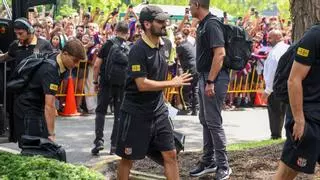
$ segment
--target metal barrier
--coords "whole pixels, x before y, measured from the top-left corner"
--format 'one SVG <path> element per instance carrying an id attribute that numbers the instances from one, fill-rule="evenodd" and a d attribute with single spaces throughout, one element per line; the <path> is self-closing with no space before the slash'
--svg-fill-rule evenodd
<path id="1" fill-rule="evenodd" d="M 246 74 L 236 71 L 231 70 L 230 73 L 230 81 L 228 87 L 228 93 L 236 94 L 236 96 L 240 93 L 252 93 L 261 92 L 264 88 L 264 82 L 262 74 L 258 74 L 256 70 L 256 67 L 253 67 L 252 71 Z M 86 81 L 88 77 L 88 61 L 82 61 L 79 63 L 83 63 L 84 68 L 77 68 L 76 72 L 75 83 L 75 95 L 76 97 L 83 96 L 95 96 L 98 94 L 94 93 L 87 93 L 87 95 L 84 91 Z M 164 94 L 167 101 L 171 102 L 174 95 L 178 95 L 179 93 L 179 88 L 175 88 L 173 87 L 171 88 L 167 88 L 164 90 Z M 63 97 L 66 96 L 66 92 L 64 92 L 65 86 L 67 81 L 62 81 L 60 86 L 59 89 L 59 93 L 55 96 L 59 97 Z M 171 80 L 174 76 L 174 74 L 170 70 L 167 77 L 167 80 Z M 82 83 L 81 89 L 77 88 L 79 83 Z M 80 76 L 82 72 L 83 73 L 82 78 L 79 78 L 79 74 Z M 93 87 L 93 83 L 91 83 L 92 85 Z M 81 66 L 80 64 L 79 67 Z"/>
<path id="2" fill-rule="evenodd" d="M 243 74 L 239 73 L 241 72 L 231 70 L 230 73 L 230 81 L 228 87 L 228 93 L 252 93 L 259 92 L 264 89 L 264 84 L 263 75 L 256 72 L 256 67 L 254 67 L 251 73 Z"/>
<path id="3" fill-rule="evenodd" d="M 85 96 L 95 96 L 98 94 L 96 93 L 90 93 L 88 94 L 84 93 L 85 84 L 87 80 L 89 74 L 88 73 L 88 61 L 84 60 L 82 60 L 76 70 L 76 77 L 72 78 L 75 80 L 75 95 L 76 97 Z M 66 95 L 66 85 L 67 79 L 64 79 L 60 84 L 59 91 L 58 91 L 59 93 L 55 96 L 60 97 L 65 97 Z M 82 83 L 82 85 L 80 89 L 78 87 L 79 83 Z M 81 65 L 85 66 L 83 67 L 85 68 L 81 68 Z M 69 77 L 70 76 L 72 72 L 70 71 Z M 92 85 L 93 87 L 93 83 L 91 83 Z"/>

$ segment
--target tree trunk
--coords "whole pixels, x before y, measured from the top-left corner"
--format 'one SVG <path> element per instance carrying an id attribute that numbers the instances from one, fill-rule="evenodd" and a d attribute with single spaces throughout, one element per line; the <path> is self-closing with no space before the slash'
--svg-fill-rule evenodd
<path id="1" fill-rule="evenodd" d="M 320 22 L 320 0 L 290 0 L 290 7 L 293 24 L 292 33 L 293 40 L 295 41 L 300 39 L 307 28 L 308 29 L 312 25 L 317 22 Z"/>

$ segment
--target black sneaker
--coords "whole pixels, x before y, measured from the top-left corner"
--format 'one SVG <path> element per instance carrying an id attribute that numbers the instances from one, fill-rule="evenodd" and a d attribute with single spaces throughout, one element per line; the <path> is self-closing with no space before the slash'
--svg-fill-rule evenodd
<path id="1" fill-rule="evenodd" d="M 199 162 L 197 166 L 192 170 L 188 173 L 191 175 L 189 176 L 196 177 L 200 176 L 204 174 L 216 172 L 217 168 L 218 167 L 214 164 L 216 163 L 211 163 L 210 165 L 206 166 L 203 162 Z"/>
<path id="2" fill-rule="evenodd" d="M 216 173 L 215 178 L 217 180 L 224 180 L 229 179 L 230 176 L 232 172 L 231 168 L 229 168 L 225 170 L 221 168 L 219 168 Z"/>
<path id="3" fill-rule="evenodd" d="M 104 149 L 103 142 L 104 141 L 99 140 L 96 144 L 95 142 L 95 146 L 91 151 L 92 155 L 98 155 L 99 151 L 100 151 Z"/>

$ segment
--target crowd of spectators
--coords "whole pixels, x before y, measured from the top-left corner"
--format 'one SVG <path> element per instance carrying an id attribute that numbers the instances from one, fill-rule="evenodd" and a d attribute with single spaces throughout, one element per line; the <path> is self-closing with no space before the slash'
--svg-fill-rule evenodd
<path id="1" fill-rule="evenodd" d="M 81 5 L 78 12 L 63 17 L 59 20 L 52 18 L 53 8 L 48 11 L 43 7 L 39 13 L 36 8 L 29 10 L 29 20 L 33 25 L 37 37 L 49 40 L 55 51 L 60 52 L 66 41 L 75 38 L 81 40 L 87 51 L 87 61 L 81 62 L 79 66 L 71 72 L 67 74 L 62 83 L 61 88 L 59 93 L 66 93 L 67 83 L 68 78 L 71 74 L 75 81 L 75 88 L 77 107 L 79 112 L 95 113 L 96 101 L 95 92 L 93 84 L 93 67 L 97 54 L 104 43 L 109 39 L 115 36 L 114 29 L 116 24 L 120 19 L 124 19 L 129 25 L 129 33 L 128 44 L 132 45 L 136 40 L 140 38 L 143 31 L 139 23 L 137 14 L 134 10 L 133 6 L 129 6 L 124 17 L 120 17 L 120 13 L 118 8 L 113 9 L 113 11 L 105 13 L 97 6 L 89 12 Z M 222 20 L 223 22 L 241 26 L 246 30 L 253 41 L 252 57 L 245 68 L 241 71 L 231 73 L 231 82 L 235 79 L 245 78 L 251 74 L 254 69 L 258 75 L 262 75 L 264 62 L 270 49 L 268 41 L 268 35 L 271 30 L 277 29 L 282 31 L 286 43 L 291 44 L 291 22 L 277 16 L 267 17 L 262 16 L 253 7 L 243 17 L 239 17 L 233 20 L 229 19 L 226 11 Z M 168 39 L 173 43 L 173 50 L 168 61 L 173 75 L 183 71 L 175 50 L 176 46 L 174 37 L 177 32 L 181 32 L 188 42 L 195 46 L 197 20 L 192 18 L 187 7 L 186 13 L 182 21 L 173 23 L 169 21 L 168 32 Z M 243 107 L 252 106 L 253 102 L 253 93 L 229 93 L 226 100 L 226 109 L 231 109 L 235 107 Z M 181 96 L 176 96 L 173 101 L 175 106 L 180 109 L 184 108 L 181 100 Z M 62 111 L 65 103 L 65 97 L 58 97 L 57 110 Z M 239 82 L 231 84 L 229 88 L 232 89 L 234 85 L 239 86 Z"/>

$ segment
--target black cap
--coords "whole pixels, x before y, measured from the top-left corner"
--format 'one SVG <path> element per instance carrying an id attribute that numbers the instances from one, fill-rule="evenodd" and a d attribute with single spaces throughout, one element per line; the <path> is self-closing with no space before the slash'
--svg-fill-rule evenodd
<path id="1" fill-rule="evenodd" d="M 147 21 L 151 21 L 156 19 L 157 20 L 165 21 L 165 20 L 169 19 L 170 15 L 167 13 L 163 12 L 163 11 L 160 7 L 151 5 L 148 5 L 141 10 L 140 15 L 140 22 Z"/>

